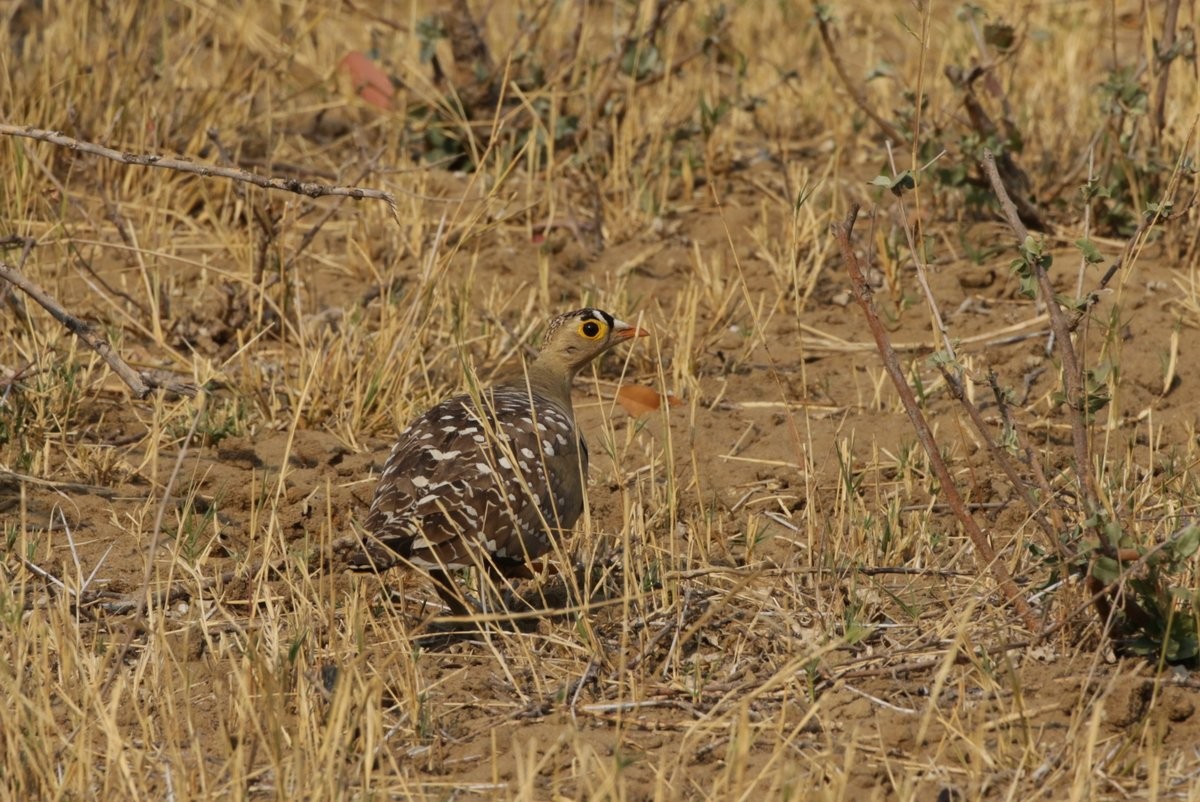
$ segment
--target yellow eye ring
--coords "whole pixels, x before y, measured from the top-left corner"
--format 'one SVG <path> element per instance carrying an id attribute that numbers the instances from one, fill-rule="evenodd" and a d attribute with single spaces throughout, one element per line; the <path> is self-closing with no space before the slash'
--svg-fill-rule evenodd
<path id="1" fill-rule="evenodd" d="M 579 326 L 578 331 L 580 335 L 588 339 L 594 340 L 599 338 L 603 335 L 605 328 L 603 324 L 595 320 L 587 320 Z"/>

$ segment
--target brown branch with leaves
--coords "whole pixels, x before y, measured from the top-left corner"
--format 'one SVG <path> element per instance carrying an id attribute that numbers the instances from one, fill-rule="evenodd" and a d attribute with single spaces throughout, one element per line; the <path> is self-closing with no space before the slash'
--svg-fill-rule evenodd
<path id="1" fill-rule="evenodd" d="M 1050 318 L 1050 327 L 1062 369 L 1062 380 L 1075 457 L 1075 474 L 1084 507 L 1079 527 L 1091 529 L 1092 568 L 1087 572 L 1087 586 L 1093 594 L 1087 605 L 1094 605 L 1101 621 L 1110 621 L 1113 615 L 1110 601 L 1116 599 L 1126 622 L 1142 632 L 1157 632 L 1159 622 L 1153 604 L 1147 604 L 1135 593 L 1114 594 L 1136 565 L 1144 563 L 1146 556 L 1123 545 L 1119 528 L 1109 527 L 1105 521 L 1108 512 L 1101 501 L 1090 453 L 1091 447 L 1085 417 L 1088 400 L 1082 369 L 1072 338 L 1072 332 L 1078 321 L 1068 318 L 1057 298 L 1038 247 L 1033 242 L 1005 188 L 990 151 L 984 151 L 983 168 L 1000 203 L 1001 210 L 1018 243 L 1022 258 L 1030 271 Z M 1116 565 L 1116 579 L 1105 583 L 1097 574 L 1096 565 L 1104 557 Z M 1123 260 L 1119 259 L 1102 279 L 1102 286 L 1107 284 Z M 1127 250 L 1146 229 L 1139 227 Z M 1171 624 L 1169 619 L 1166 623 L 1166 630 L 1170 630 Z M 1160 578 L 1156 575 L 1151 583 L 1157 583 Z M 1160 544 L 1152 552 L 1164 546 Z"/>
<path id="2" fill-rule="evenodd" d="M 1047 307 L 1050 322 L 1063 373 L 1067 412 L 1071 426 L 1077 474 L 1084 497 L 1086 518 L 1093 519 L 1102 508 L 1090 459 L 1088 433 L 1084 416 L 1087 400 L 1083 386 L 1081 369 L 1071 336 L 1071 326 L 1059 303 L 1042 259 L 1029 257 L 1027 245 L 1030 235 L 1007 191 L 991 152 L 986 149 L 981 162 L 1006 219 L 1017 240 L 1017 244 L 1033 273 L 1040 294 Z M 1100 542 L 1106 542 L 1101 535 Z"/>
<path id="3" fill-rule="evenodd" d="M 854 203 L 843 222 L 834 224 L 833 229 L 845 267 L 850 277 L 856 301 L 862 310 L 887 372 L 893 383 L 919 440 L 929 459 L 930 467 L 941 486 L 941 493 L 972 542 L 980 569 L 991 572 L 1004 596 L 1016 611 L 1028 631 L 1035 632 L 1040 628 L 1036 617 L 1003 563 L 998 559 L 990 542 L 966 508 L 955 483 L 942 457 L 932 431 L 922 412 L 901 368 L 896 352 L 874 306 L 872 293 L 853 247 L 851 239 L 859 207 Z"/>

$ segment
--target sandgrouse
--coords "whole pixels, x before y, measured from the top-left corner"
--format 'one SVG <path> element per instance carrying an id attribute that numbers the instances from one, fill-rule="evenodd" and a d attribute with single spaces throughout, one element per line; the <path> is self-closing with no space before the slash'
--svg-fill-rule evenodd
<path id="1" fill-rule="evenodd" d="M 529 576 L 527 563 L 549 552 L 556 537 L 571 530 L 583 509 L 588 456 L 586 445 L 576 426 L 570 392 L 573 377 L 583 367 L 616 344 L 648 333 L 595 308 L 567 312 L 550 321 L 541 350 L 525 370 L 482 391 L 476 399 L 466 393 L 443 401 L 416 419 L 401 433 L 385 465 L 366 523 L 370 538 L 361 559 L 378 569 L 404 562 L 424 570 L 436 581 L 439 594 L 456 616 L 469 612 L 449 573 L 474 566 L 500 578 Z"/>

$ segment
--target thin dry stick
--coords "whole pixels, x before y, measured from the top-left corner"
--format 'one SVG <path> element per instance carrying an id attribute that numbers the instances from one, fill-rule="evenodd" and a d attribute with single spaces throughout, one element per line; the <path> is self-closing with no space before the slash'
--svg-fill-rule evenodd
<path id="1" fill-rule="evenodd" d="M 1155 55 L 1160 70 L 1154 96 L 1152 137 L 1156 143 L 1161 142 L 1166 123 L 1166 102 L 1171 65 L 1178 54 L 1173 52 L 1176 38 L 1176 29 L 1180 4 L 1180 0 L 1167 0 L 1162 36 L 1157 46 Z"/>
<path id="2" fill-rule="evenodd" d="M 1003 594 L 1021 617 L 1024 624 L 1030 631 L 1037 631 L 1039 627 L 1036 617 L 1016 586 L 1003 563 L 998 560 L 990 543 L 974 519 L 965 508 L 956 486 L 942 458 L 932 431 L 920 410 L 915 397 L 905 378 L 894 349 L 873 305 L 872 294 L 850 240 L 859 207 L 854 203 L 843 222 L 833 226 L 844 264 L 851 278 L 856 300 L 863 312 L 887 371 L 895 386 L 912 425 L 928 457 L 930 465 L 940 484 L 943 495 L 974 545 L 979 566 L 991 572 Z"/>
<path id="3" fill-rule="evenodd" d="M 139 154 L 120 151 L 96 144 L 74 139 L 57 132 L 33 127 L 0 123 L 0 135 L 30 138 L 126 164 L 156 167 L 207 177 L 219 177 L 250 184 L 266 189 L 283 190 L 315 198 L 325 196 L 343 196 L 355 199 L 373 199 L 386 201 L 394 216 L 397 212 L 393 194 L 380 190 L 351 186 L 333 186 L 291 179 L 263 176 L 238 168 L 198 163 L 151 154 Z"/>
<path id="4" fill-rule="evenodd" d="M 828 22 L 819 11 L 815 16 L 823 44 L 838 76 L 856 106 L 878 126 L 886 138 L 897 143 L 909 141 L 907 136 L 876 112 L 870 105 L 865 95 L 857 84 L 852 82 L 833 40 Z"/>
<path id="5" fill-rule="evenodd" d="M 1092 199 L 1085 191 L 1084 199 L 1083 240 L 1090 241 L 1092 208 Z M 1075 291 L 1076 297 L 1082 297 L 1085 274 L 1089 263 L 1087 253 L 1081 250 L 1079 267 Z M 1089 149 L 1087 187 L 1092 187 L 1095 180 L 1094 148 Z"/>
<path id="6" fill-rule="evenodd" d="M 67 312 L 65 308 L 37 284 L 4 262 L 0 261 L 0 278 L 19 288 L 35 300 L 70 331 L 91 347 L 130 388 L 136 398 L 143 399 L 154 389 L 159 388 L 181 395 L 194 396 L 198 388 L 186 383 L 163 379 L 149 372 L 140 373 L 134 370 L 116 353 L 105 339 L 94 332 L 89 324 Z"/>
<path id="7" fill-rule="evenodd" d="M 1062 366 L 1066 391 L 1066 405 L 1071 425 L 1077 473 L 1081 478 L 1086 517 L 1091 519 L 1101 508 L 1094 473 L 1091 466 L 1087 428 L 1083 415 L 1085 401 L 1079 364 L 1075 351 L 1067 318 L 1056 299 L 1053 286 L 1044 267 L 1039 259 L 1032 259 L 1030 264 L 1049 315 L 1051 327 Z M 994 157 L 990 150 L 984 150 L 982 166 L 1000 203 L 1006 219 L 1017 239 L 1018 248 L 1022 248 L 1029 237 L 1029 231 L 1022 222 L 998 172 Z M 1101 536 L 1100 541 L 1102 547 L 1108 542 Z"/>
<path id="8" fill-rule="evenodd" d="M 926 264 L 921 251 L 917 248 L 914 227 L 909 220 L 906 208 L 902 199 L 898 199 L 898 209 L 918 281 L 924 295 L 935 328 L 940 336 L 942 347 L 949 356 L 950 361 L 955 362 L 957 358 L 954 346 L 928 280 Z M 893 176 L 898 175 L 892 145 L 889 141 L 886 146 L 890 166 Z M 918 225 L 920 224 L 920 210 L 918 205 L 917 213 Z"/>

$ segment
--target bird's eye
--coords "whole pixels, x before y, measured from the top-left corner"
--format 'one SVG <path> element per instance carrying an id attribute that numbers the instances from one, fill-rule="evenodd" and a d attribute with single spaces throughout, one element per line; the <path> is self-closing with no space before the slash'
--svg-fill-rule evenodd
<path id="1" fill-rule="evenodd" d="M 602 335 L 603 329 L 602 325 L 598 321 L 590 320 L 581 324 L 579 331 L 581 335 L 589 339 L 595 339 Z"/>

